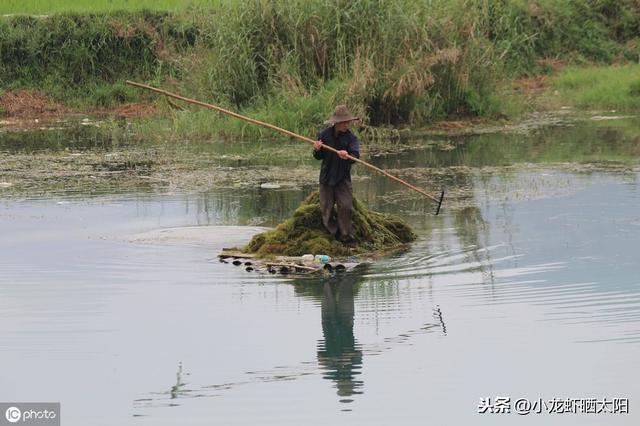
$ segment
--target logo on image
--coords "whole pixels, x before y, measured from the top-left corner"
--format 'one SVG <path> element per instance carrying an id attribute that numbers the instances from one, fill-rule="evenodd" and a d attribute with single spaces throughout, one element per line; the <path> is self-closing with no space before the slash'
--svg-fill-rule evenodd
<path id="1" fill-rule="evenodd" d="M 0 422 L 0 426 L 6 426 L 16 424 L 27 426 L 60 426 L 60 403 L 48 402 L 17 402 L 0 402 Z M 3 418 L 1 413 L 5 413 Z"/>
<path id="2" fill-rule="evenodd" d="M 19 408 L 13 406 L 6 409 L 5 413 L 5 417 L 7 421 L 11 423 L 15 423 L 19 421 L 21 417 L 21 412 Z"/>

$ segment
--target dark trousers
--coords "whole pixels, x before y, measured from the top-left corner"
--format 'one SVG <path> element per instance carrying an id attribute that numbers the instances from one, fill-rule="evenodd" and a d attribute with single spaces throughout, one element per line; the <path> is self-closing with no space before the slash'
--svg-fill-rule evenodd
<path id="1" fill-rule="evenodd" d="M 326 229 L 334 236 L 338 236 L 338 231 L 341 238 L 349 238 L 353 237 L 352 228 L 352 212 L 353 208 L 352 187 L 351 181 L 346 179 L 333 186 L 320 184 L 319 195 L 323 223 Z M 337 220 L 333 213 L 335 203 L 336 206 Z"/>

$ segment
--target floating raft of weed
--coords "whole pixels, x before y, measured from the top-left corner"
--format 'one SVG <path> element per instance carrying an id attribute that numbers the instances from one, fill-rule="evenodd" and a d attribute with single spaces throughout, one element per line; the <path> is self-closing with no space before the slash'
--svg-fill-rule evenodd
<path id="1" fill-rule="evenodd" d="M 335 258 L 342 258 L 350 256 L 394 250 L 398 249 L 410 242 L 415 240 L 416 236 L 407 224 L 399 219 L 369 210 L 364 204 L 354 197 L 354 206 L 352 219 L 354 238 L 356 242 L 355 247 L 349 247 L 336 240 L 332 235 L 327 232 L 322 223 L 319 195 L 318 190 L 308 196 L 289 219 L 279 225 L 274 229 L 255 235 L 249 243 L 239 251 L 252 254 L 257 258 L 271 258 L 277 256 L 301 256 L 305 254 L 325 254 Z"/>

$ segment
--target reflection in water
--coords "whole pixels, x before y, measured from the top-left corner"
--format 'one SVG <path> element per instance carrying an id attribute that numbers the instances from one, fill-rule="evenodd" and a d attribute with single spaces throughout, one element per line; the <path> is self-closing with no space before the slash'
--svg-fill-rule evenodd
<path id="1" fill-rule="evenodd" d="M 354 314 L 354 288 L 360 275 L 349 273 L 337 275 L 324 283 L 322 301 L 322 324 L 324 339 L 318 342 L 318 363 L 325 372 L 323 377 L 335 382 L 338 396 L 342 397 L 341 402 L 351 402 L 351 395 L 363 393 L 358 390 L 364 383 L 360 380 L 356 380 L 362 366 L 362 349 L 357 343 L 353 333 Z"/>
<path id="2" fill-rule="evenodd" d="M 180 393 L 181 389 L 187 384 L 182 381 L 182 364 L 180 361 L 176 375 L 176 384 L 171 387 L 170 392 L 170 398 L 172 399 L 176 399 Z"/>
<path id="3" fill-rule="evenodd" d="M 467 252 L 469 262 L 476 262 L 483 278 L 483 282 L 489 284 L 494 284 L 494 276 L 492 268 L 492 262 L 489 251 L 485 249 L 488 245 L 489 231 L 489 224 L 483 217 L 481 209 L 475 206 L 467 206 L 453 212 L 454 224 L 455 231 L 461 243 L 462 247 L 469 249 Z"/>
<path id="4" fill-rule="evenodd" d="M 0 150 L 10 154 L 23 153 L 31 154 L 56 152 L 83 151 L 111 152 L 114 148 L 114 138 L 103 129 L 95 126 L 89 126 L 71 122 L 63 123 L 57 122 L 54 128 L 49 128 L 15 132 L 9 131 L 0 133 Z M 118 141 L 121 147 L 125 145 L 122 141 Z"/>
<path id="5" fill-rule="evenodd" d="M 311 299 L 320 304 L 323 338 L 317 342 L 316 351 L 317 361 L 305 360 L 292 365 L 278 365 L 270 369 L 245 371 L 242 379 L 236 381 L 203 385 L 188 385 L 183 380 L 184 373 L 180 362 L 176 376 L 176 383 L 167 391 L 151 392 L 141 398 L 134 400 L 134 406 L 137 410 L 155 407 L 179 406 L 176 399 L 211 397 L 219 397 L 225 392 L 260 383 L 287 382 L 297 380 L 307 376 L 320 374 L 334 384 L 340 402 L 345 403 L 353 402 L 352 396 L 363 394 L 364 381 L 357 379 L 361 373 L 364 357 L 378 356 L 389 352 L 398 347 L 412 344 L 417 336 L 440 331 L 446 336 L 447 332 L 440 306 L 433 307 L 432 320 L 397 334 L 388 336 L 378 342 L 361 345 L 354 336 L 354 321 L 357 295 L 358 305 L 364 315 L 371 312 L 379 299 L 389 300 L 398 298 L 398 282 L 373 278 L 367 272 L 371 266 L 363 263 L 351 271 L 334 275 L 325 279 L 301 277 L 289 281 L 293 286 L 296 295 Z M 371 293 L 373 287 L 384 289 L 385 294 L 377 293 L 375 297 Z M 345 407 L 342 411 L 351 411 Z M 361 288 L 365 289 L 361 294 Z"/>
<path id="6" fill-rule="evenodd" d="M 442 332 L 445 336 L 447 334 L 446 327 L 441 309 L 439 305 L 437 305 L 434 309 L 434 317 L 439 323 L 442 330 Z"/>

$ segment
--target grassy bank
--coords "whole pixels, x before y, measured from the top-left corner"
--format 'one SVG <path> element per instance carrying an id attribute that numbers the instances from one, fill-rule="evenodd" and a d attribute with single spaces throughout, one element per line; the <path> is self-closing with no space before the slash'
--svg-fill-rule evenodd
<path id="1" fill-rule="evenodd" d="M 4 11 L 39 13 L 66 11 L 43 17 L 15 16 L 0 18 L 0 90 L 39 89 L 51 95 L 55 100 L 79 109 L 108 107 L 139 99 L 157 102 L 167 124 L 147 124 L 147 128 L 169 127 L 182 136 L 205 137 L 222 133 L 230 135 L 259 135 L 261 130 L 205 112 L 172 112 L 163 101 L 122 85 L 125 78 L 149 82 L 202 100 L 211 101 L 304 134 L 313 134 L 335 104 L 346 102 L 367 126 L 422 127 L 441 117 L 509 117 L 525 107 L 507 98 L 504 82 L 519 77 L 551 72 L 555 63 L 623 63 L 639 59 L 640 8 L 634 0 L 541 0 L 537 1 L 407 0 L 400 2 L 369 0 L 339 1 L 283 1 L 253 0 L 242 3 L 228 0 L 181 2 L 112 1 L 94 5 L 87 2 L 3 2 Z M 157 10 L 136 11 L 147 6 Z"/>
<path id="2" fill-rule="evenodd" d="M 562 101 L 579 108 L 598 109 L 612 109 L 624 111 L 640 111 L 640 64 L 629 64 L 624 66 L 604 67 L 569 67 L 562 70 L 553 82 L 553 87 Z"/>
<path id="3" fill-rule="evenodd" d="M 184 10 L 190 7 L 211 7 L 219 5 L 220 0 L 108 0 L 104 1 L 86 0 L 3 0 L 0 4 L 0 14 L 21 14 L 42 15 L 65 12 L 78 12 L 82 13 L 89 12 L 137 11 L 144 10 L 169 11 L 177 11 Z"/>

